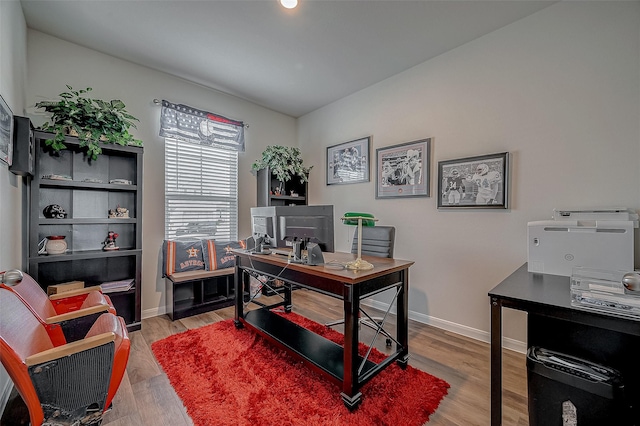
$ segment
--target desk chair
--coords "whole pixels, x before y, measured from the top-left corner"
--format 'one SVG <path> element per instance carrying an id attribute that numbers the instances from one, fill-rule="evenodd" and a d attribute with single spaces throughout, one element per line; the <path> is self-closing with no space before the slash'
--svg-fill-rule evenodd
<path id="1" fill-rule="evenodd" d="M 371 227 L 362 227 L 362 240 L 361 253 L 365 255 L 388 258 L 393 258 L 394 253 L 395 231 L 395 227 L 391 226 L 375 226 Z M 358 245 L 358 233 L 355 232 L 352 244 L 351 253 L 356 254 Z"/>
<path id="2" fill-rule="evenodd" d="M 392 258 L 394 253 L 395 235 L 395 227 L 391 226 L 363 226 L 362 231 L 361 254 L 371 256 L 388 258 Z M 360 318 L 359 323 L 377 331 L 382 322 L 382 318 L 370 318 L 378 324 L 371 323 L 368 318 Z M 358 230 L 356 229 L 352 243 L 351 253 L 357 254 L 358 250 Z M 324 324 L 328 327 L 330 327 L 344 323 L 344 319 L 335 321 Z M 380 332 L 387 336 L 387 347 L 391 345 L 391 338 L 385 330 L 381 329 Z"/>

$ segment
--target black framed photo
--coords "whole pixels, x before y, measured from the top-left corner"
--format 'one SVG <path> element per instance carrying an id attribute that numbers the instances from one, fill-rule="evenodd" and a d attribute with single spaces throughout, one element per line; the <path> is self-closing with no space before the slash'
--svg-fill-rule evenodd
<path id="1" fill-rule="evenodd" d="M 371 136 L 332 146 L 327 148 L 326 168 L 327 185 L 340 184 L 347 184 L 365 182 L 370 181 L 370 152 Z"/>
<path id="2" fill-rule="evenodd" d="M 509 156 L 508 152 L 443 161 L 438 162 L 438 209 L 475 208 L 508 209 L 508 164 Z"/>
<path id="3" fill-rule="evenodd" d="M 419 197 L 430 197 L 430 186 L 431 138 L 424 139 L 377 149 L 376 154 L 376 167 L 377 171 L 376 190 L 376 198 Z"/>
<path id="4" fill-rule="evenodd" d="M 10 166 L 12 165 L 13 135 L 13 116 L 12 112 L 1 95 L 0 97 L 0 159 Z"/>

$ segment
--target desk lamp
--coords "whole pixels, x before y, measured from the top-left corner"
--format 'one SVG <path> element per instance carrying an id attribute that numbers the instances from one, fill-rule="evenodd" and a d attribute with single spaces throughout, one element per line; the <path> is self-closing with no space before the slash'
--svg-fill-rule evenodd
<path id="1" fill-rule="evenodd" d="M 355 213 L 351 212 L 345 214 L 341 219 L 345 225 L 357 225 L 358 238 L 357 249 L 357 260 L 346 263 L 345 268 L 353 270 L 365 270 L 372 269 L 374 266 L 370 263 L 361 259 L 362 237 L 362 226 L 375 226 L 376 220 L 373 215 L 365 213 Z"/>

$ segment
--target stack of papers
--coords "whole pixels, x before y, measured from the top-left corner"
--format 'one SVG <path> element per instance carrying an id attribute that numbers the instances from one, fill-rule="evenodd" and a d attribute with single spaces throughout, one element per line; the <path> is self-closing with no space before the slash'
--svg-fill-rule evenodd
<path id="1" fill-rule="evenodd" d="M 105 282 L 100 285 L 102 293 L 110 293 L 115 292 L 126 291 L 132 288 L 135 281 L 134 279 L 125 279 L 125 280 Z"/>

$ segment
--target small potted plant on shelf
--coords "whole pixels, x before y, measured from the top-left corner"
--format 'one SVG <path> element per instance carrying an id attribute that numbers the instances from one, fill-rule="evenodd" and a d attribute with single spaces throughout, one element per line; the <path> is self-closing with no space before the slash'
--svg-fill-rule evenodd
<path id="1" fill-rule="evenodd" d="M 77 136 L 81 147 L 87 147 L 87 155 L 95 161 L 102 150 L 99 142 L 116 144 L 142 146 L 142 141 L 134 138 L 129 132 L 129 128 L 136 128 L 134 121 L 140 121 L 127 112 L 124 103 L 119 100 L 106 101 L 90 98 L 85 95 L 93 89 L 89 87 L 81 90 L 73 90 L 72 86 L 66 85 L 69 91 L 60 93 L 60 101 L 44 101 L 36 103 L 36 108 L 41 108 L 52 114 L 51 121 L 42 126 L 42 130 L 55 133 L 55 137 L 46 141 L 47 145 L 57 152 L 66 148 L 65 141 L 65 135 Z"/>
<path id="2" fill-rule="evenodd" d="M 252 170 L 257 171 L 268 168 L 281 182 L 289 181 L 292 177 L 297 175 L 300 179 L 301 183 L 307 182 L 309 173 L 313 166 L 309 167 L 304 167 L 299 148 L 277 145 L 268 146 L 263 152 L 260 160 L 255 161 L 252 165 Z"/>

